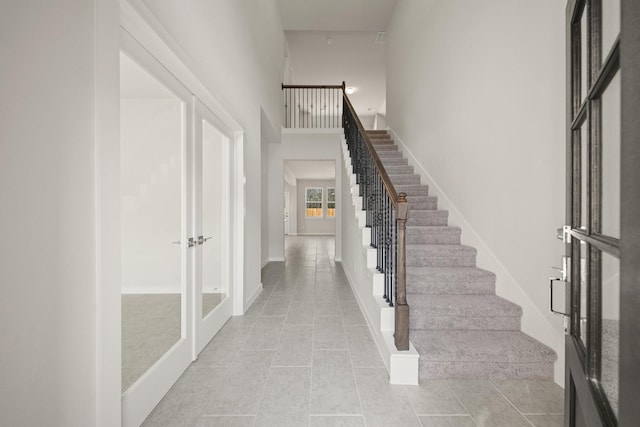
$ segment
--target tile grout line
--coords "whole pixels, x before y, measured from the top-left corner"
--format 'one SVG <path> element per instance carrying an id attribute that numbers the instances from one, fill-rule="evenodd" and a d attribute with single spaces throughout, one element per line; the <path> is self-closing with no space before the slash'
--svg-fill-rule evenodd
<path id="1" fill-rule="evenodd" d="M 511 400 L 506 397 L 493 382 L 492 380 L 488 380 L 489 384 L 511 405 L 516 411 L 519 414 L 532 426 L 535 427 L 535 426 L 532 421 L 529 420 L 516 406 Z"/>
<path id="2" fill-rule="evenodd" d="M 457 394 L 453 389 L 448 382 L 445 382 L 445 384 L 449 389 L 455 398 L 461 406 L 468 414 L 471 419 L 476 426 L 480 426 L 479 425 L 477 421 L 473 415 L 469 410 L 462 402 L 458 395 Z"/>

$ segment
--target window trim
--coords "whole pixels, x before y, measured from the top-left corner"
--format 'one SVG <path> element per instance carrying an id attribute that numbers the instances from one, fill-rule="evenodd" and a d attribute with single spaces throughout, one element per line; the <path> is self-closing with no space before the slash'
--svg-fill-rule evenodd
<path id="1" fill-rule="evenodd" d="M 311 186 L 309 187 L 305 187 L 305 205 L 304 210 L 306 219 L 324 219 L 325 217 L 324 203 L 325 195 L 324 187 L 320 186 Z M 308 216 L 308 203 L 318 203 L 318 201 L 310 201 L 308 198 L 308 190 L 320 190 L 321 194 L 320 207 L 322 213 L 318 216 Z"/>
<path id="2" fill-rule="evenodd" d="M 326 213 L 325 217 L 328 219 L 335 219 L 336 217 L 337 204 L 336 199 L 336 187 L 326 187 L 326 193 L 327 197 L 326 204 Z M 333 203 L 333 205 L 334 215 L 329 215 L 329 203 Z M 334 199 L 333 202 L 329 201 L 329 190 L 333 190 L 333 195 Z"/>

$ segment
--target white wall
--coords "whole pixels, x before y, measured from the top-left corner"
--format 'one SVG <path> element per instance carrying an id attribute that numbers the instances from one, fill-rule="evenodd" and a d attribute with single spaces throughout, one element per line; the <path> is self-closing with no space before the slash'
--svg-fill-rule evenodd
<path id="1" fill-rule="evenodd" d="M 303 235 L 334 235 L 336 230 L 336 222 L 335 218 L 327 218 L 327 189 L 331 187 L 335 188 L 335 180 L 301 180 L 300 178 L 297 182 L 297 211 L 301 213 L 297 217 L 297 226 L 298 234 Z M 305 192 L 307 187 L 319 187 L 323 189 L 323 218 L 310 218 L 306 217 L 306 196 Z"/>
<path id="2" fill-rule="evenodd" d="M 283 217 L 284 197 L 284 160 L 333 160 L 337 164 L 341 163 L 340 138 L 343 134 L 342 129 L 332 130 L 321 130 L 287 129 L 282 132 L 281 143 L 269 144 L 269 201 L 268 205 L 269 227 L 269 261 L 284 261 L 284 221 Z M 341 203 L 340 197 L 341 175 L 336 175 L 336 182 L 336 250 L 336 260 L 341 260 L 341 233 L 340 229 Z M 304 212 L 298 211 L 298 217 L 303 216 Z M 299 227 L 298 234 L 304 232 Z"/>
<path id="3" fill-rule="evenodd" d="M 107 318 L 115 330 L 120 327 L 118 310 L 103 317 L 96 315 L 96 306 L 101 307 L 104 298 L 119 295 L 118 266 L 102 264 L 102 254 L 111 251 L 118 257 L 118 248 L 102 246 L 104 236 L 120 233 L 115 222 L 101 223 L 106 229 L 96 228 L 96 213 L 114 207 L 119 212 L 118 193 L 96 181 L 96 175 L 106 157 L 117 157 L 118 153 L 111 142 L 117 141 L 118 70 L 117 12 L 115 2 L 77 0 L 5 1 L 0 6 L 0 50 L 4 58 L 0 67 L 0 174 L 0 264 L 2 296 L 0 300 L 0 382 L 2 389 L 0 404 L 1 424 L 9 426 L 94 426 L 105 411 L 110 413 L 103 420 L 111 425 L 118 421 L 119 378 L 99 378 L 104 356 L 112 355 L 119 361 L 119 343 L 104 349 L 101 335 L 96 332 L 97 323 Z M 115 392 L 106 404 L 101 401 L 104 393 Z"/>
<path id="4" fill-rule="evenodd" d="M 184 3 L 171 0 L 156 0 L 150 1 L 132 0 L 137 4 L 143 3 L 154 15 L 149 19 L 154 27 L 228 112 L 243 128 L 246 136 L 245 157 L 246 190 L 245 247 L 244 267 L 245 281 L 244 297 L 246 302 L 252 299 L 261 288 L 260 268 L 262 257 L 262 244 L 256 241 L 261 234 L 262 193 L 261 178 L 262 161 L 261 128 L 261 117 L 269 120 L 272 129 L 279 129 L 282 121 L 281 86 L 284 63 L 284 38 L 276 0 L 255 1 L 251 0 L 222 0 L 218 1 L 196 0 L 189 2 L 189 7 L 184 7 Z"/>
<path id="5" fill-rule="evenodd" d="M 478 266 L 491 269 L 498 274 L 497 292 L 524 307 L 523 329 L 554 348 L 560 357 L 556 367 L 556 379 L 562 381 L 563 322 L 548 311 L 548 288 L 549 266 L 560 266 L 563 246 L 555 237 L 555 230 L 564 223 L 565 79 L 565 4 L 554 0 L 535 1 L 517 0 L 487 2 L 416 0 L 403 0 L 398 3 L 388 30 L 387 85 L 387 124 L 426 170 L 432 194 L 440 196 L 440 207 L 451 210 L 451 222 L 463 226 L 463 242 L 472 243 L 479 248 Z"/>

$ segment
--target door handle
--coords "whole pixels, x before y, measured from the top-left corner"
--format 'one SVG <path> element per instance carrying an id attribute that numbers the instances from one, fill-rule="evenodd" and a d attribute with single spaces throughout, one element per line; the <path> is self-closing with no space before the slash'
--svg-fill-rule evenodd
<path id="1" fill-rule="evenodd" d="M 554 297 L 553 299 L 554 291 L 554 283 L 557 282 L 563 282 L 566 288 L 567 283 L 566 281 L 559 277 L 551 277 L 550 279 L 549 290 L 549 308 L 552 313 L 562 316 L 568 316 L 568 314 L 554 309 Z"/>
<path id="2" fill-rule="evenodd" d="M 198 236 L 197 244 L 200 245 L 204 244 L 207 240 L 209 240 L 214 236 L 206 237 L 206 238 L 203 236 Z"/>
<path id="3" fill-rule="evenodd" d="M 189 238 L 188 241 L 188 247 L 192 247 L 197 244 L 195 240 L 193 238 Z M 171 241 L 170 243 L 172 244 L 181 245 L 181 241 L 179 240 L 177 241 Z"/>

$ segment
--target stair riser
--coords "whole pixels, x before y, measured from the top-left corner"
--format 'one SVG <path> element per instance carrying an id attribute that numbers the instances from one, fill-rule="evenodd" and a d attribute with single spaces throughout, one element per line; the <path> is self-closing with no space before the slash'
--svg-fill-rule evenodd
<path id="1" fill-rule="evenodd" d="M 390 176 L 391 181 L 394 185 L 394 187 L 405 185 L 420 185 L 420 176 L 412 174 L 410 175 L 396 175 Z M 428 194 L 428 189 L 427 192 Z"/>
<path id="2" fill-rule="evenodd" d="M 410 210 L 437 210 L 437 202 L 414 203 L 409 202 L 409 206 Z"/>
<path id="3" fill-rule="evenodd" d="M 382 150 L 378 152 L 377 151 L 378 157 L 383 158 L 402 158 L 402 154 L 398 151 Z"/>
<path id="4" fill-rule="evenodd" d="M 415 203 L 423 203 L 427 201 L 437 204 L 437 198 L 435 197 L 429 196 L 428 189 L 423 188 L 421 189 L 403 189 L 396 185 L 396 192 L 400 193 L 404 192 L 408 197 L 408 202 L 410 203 L 414 202 Z M 412 200 L 412 198 L 417 198 L 416 200 Z M 430 200 L 425 199 L 429 198 Z"/>
<path id="5" fill-rule="evenodd" d="M 410 185 L 395 185 L 394 187 L 398 193 L 403 192 L 407 194 L 408 196 L 412 196 L 429 197 L 429 190 L 427 186 L 417 185 L 414 184 Z M 437 198 L 432 196 L 434 201 L 437 201 Z M 424 200 L 416 200 L 417 203 Z M 411 200 L 408 201 L 411 202 Z"/>
<path id="6" fill-rule="evenodd" d="M 493 316 L 489 317 L 465 316 L 435 316 L 423 315 L 413 306 L 411 305 L 410 328 L 414 330 L 490 330 L 494 331 L 499 330 L 520 330 L 520 317 Z M 411 304 L 410 300 L 407 301 Z"/>
<path id="7" fill-rule="evenodd" d="M 409 231 L 406 235 L 406 240 L 408 244 L 460 244 L 460 232 L 456 233 L 454 232 L 450 233 L 418 234 Z"/>
<path id="8" fill-rule="evenodd" d="M 385 166 L 385 168 L 386 172 L 390 175 L 413 174 L 413 170 L 414 170 L 412 166 Z"/>
<path id="9" fill-rule="evenodd" d="M 553 363 L 501 363 L 479 362 L 458 362 L 450 361 L 436 362 L 426 361 L 420 358 L 419 365 L 419 380 L 440 379 L 510 379 L 520 379 L 553 380 Z"/>
<path id="10" fill-rule="evenodd" d="M 376 152 L 385 151 L 398 151 L 398 146 L 397 146 L 393 144 L 376 144 L 374 147 L 376 151 Z"/>
<path id="11" fill-rule="evenodd" d="M 433 215 L 423 216 L 416 216 L 415 208 L 410 214 L 407 221 L 407 225 L 412 226 L 443 226 L 448 224 L 448 216 L 439 214 L 434 209 Z"/>
<path id="12" fill-rule="evenodd" d="M 407 266 L 426 267 L 470 267 L 475 266 L 476 259 L 475 256 L 442 257 L 426 257 L 407 253 L 407 259 L 406 264 Z"/>
<path id="13" fill-rule="evenodd" d="M 413 294 L 428 295 L 490 295 L 495 293 L 495 283 L 451 282 L 444 281 L 436 283 L 425 282 L 424 278 L 407 276 L 407 291 Z"/>
<path id="14" fill-rule="evenodd" d="M 399 157 L 397 158 L 381 158 L 382 163 L 385 168 L 388 166 L 393 166 L 408 165 L 408 159 Z"/>

